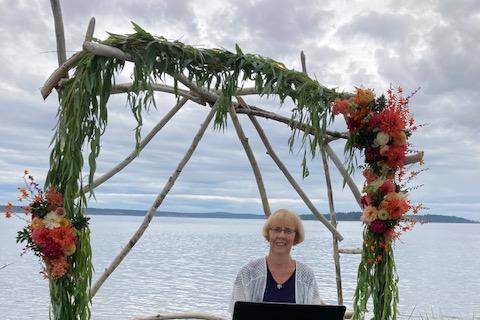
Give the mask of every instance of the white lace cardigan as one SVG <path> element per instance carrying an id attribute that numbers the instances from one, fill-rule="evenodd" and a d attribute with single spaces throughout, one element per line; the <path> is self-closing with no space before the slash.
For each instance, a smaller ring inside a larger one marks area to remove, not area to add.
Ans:
<path id="1" fill-rule="evenodd" d="M 267 270 L 266 259 L 263 257 L 252 261 L 242 267 L 237 276 L 234 283 L 231 301 L 229 308 L 230 313 L 233 313 L 234 302 L 239 301 L 262 302 L 266 286 Z M 299 304 L 324 304 L 319 295 L 318 289 L 313 270 L 305 264 L 297 261 L 296 264 L 295 289 L 295 301 Z"/>

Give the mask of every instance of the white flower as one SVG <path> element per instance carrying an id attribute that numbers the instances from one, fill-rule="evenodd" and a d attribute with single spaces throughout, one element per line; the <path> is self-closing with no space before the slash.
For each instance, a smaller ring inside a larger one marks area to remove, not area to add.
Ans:
<path id="1" fill-rule="evenodd" d="M 389 141 L 390 140 L 390 136 L 387 133 L 383 132 L 378 132 L 375 139 L 374 140 L 374 145 L 375 147 L 382 146 L 386 145 Z"/>
<path id="2" fill-rule="evenodd" d="M 56 214 L 55 212 L 51 211 L 43 218 L 43 222 L 46 228 L 51 229 L 55 228 L 60 226 L 61 217 Z"/>
<path id="3" fill-rule="evenodd" d="M 385 179 L 386 178 L 381 177 L 377 179 L 364 187 L 363 192 L 368 194 L 375 193 L 382 184 L 384 183 Z"/>
<path id="4" fill-rule="evenodd" d="M 374 206 L 367 206 L 364 210 L 362 215 L 360 220 L 366 224 L 369 224 L 374 220 L 377 218 L 378 211 L 377 210 Z"/>
<path id="5" fill-rule="evenodd" d="M 389 218 L 389 214 L 386 210 L 382 209 L 378 211 L 377 215 L 380 220 L 387 220 Z"/>

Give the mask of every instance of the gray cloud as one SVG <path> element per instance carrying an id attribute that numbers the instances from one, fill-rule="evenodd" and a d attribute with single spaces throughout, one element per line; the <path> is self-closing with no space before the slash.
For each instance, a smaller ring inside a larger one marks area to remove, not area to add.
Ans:
<path id="1" fill-rule="evenodd" d="M 284 1 L 211 2 L 207 5 L 194 1 L 88 2 L 62 1 L 68 50 L 75 51 L 81 47 L 87 23 L 91 15 L 97 18 L 96 37 L 106 38 L 106 31 L 131 33 L 130 19 L 137 22 L 150 32 L 196 45 L 232 49 L 237 41 L 246 52 L 256 52 L 284 62 L 291 68 L 300 69 L 299 52 L 305 50 L 309 74 L 323 83 L 352 91 L 354 86 L 363 85 L 382 91 L 393 81 L 410 91 L 419 86 L 424 87 L 411 102 L 419 123 L 429 122 L 429 126 L 422 128 L 412 140 L 414 147 L 425 151 L 428 171 L 419 177 L 417 183 L 425 186 L 411 194 L 412 200 L 426 203 L 432 214 L 453 214 L 480 219 L 477 182 L 480 174 L 478 112 L 479 32 L 478 5 L 473 1 L 452 2 L 434 1 L 417 3 L 397 2 L 383 5 L 376 11 L 330 3 L 319 5 L 313 1 L 304 2 Z M 49 144 L 55 122 L 57 102 L 56 92 L 43 103 L 38 90 L 56 65 L 55 40 L 50 8 L 42 1 L 31 1 L 27 7 L 19 2 L 7 3 L 3 1 L 0 6 L 4 23 L 0 27 L 6 44 L 0 51 L 0 117 L 2 121 L 0 128 L 0 204 L 14 199 L 23 169 L 28 167 L 41 182 L 48 169 Z M 225 133 L 209 129 L 160 210 L 260 212 L 261 206 L 251 168 L 230 122 Z M 164 128 L 133 163 L 97 190 L 97 200 L 91 200 L 90 206 L 147 209 L 163 186 L 190 144 L 209 109 L 189 103 Z M 133 150 L 135 122 L 125 103 L 125 95 L 111 98 L 109 105 L 109 126 L 102 140 L 102 152 L 98 162 L 98 175 L 109 170 Z M 310 162 L 311 177 L 301 180 L 301 154 L 289 152 L 287 144 L 289 133 L 285 125 L 265 120 L 260 121 L 279 155 L 320 210 L 327 211 L 325 186 L 321 162 L 318 158 Z M 261 168 L 272 206 L 287 206 L 304 213 L 309 212 L 268 155 L 248 120 L 239 116 Z M 340 211 L 357 210 L 351 191 L 342 188 L 342 179 L 331 164 L 336 208 Z M 143 135 L 147 133 L 174 104 L 174 98 L 164 94 L 157 94 L 158 110 L 152 109 L 144 118 Z M 288 116 L 292 105 L 289 101 L 279 109 L 278 100 L 248 97 L 248 102 Z M 333 146 L 341 156 L 344 144 L 337 141 Z M 338 121 L 331 128 L 345 131 L 345 125 Z M 358 172 L 354 178 L 359 186 L 364 182 Z M 126 71 L 120 78 L 127 81 L 129 76 Z"/>

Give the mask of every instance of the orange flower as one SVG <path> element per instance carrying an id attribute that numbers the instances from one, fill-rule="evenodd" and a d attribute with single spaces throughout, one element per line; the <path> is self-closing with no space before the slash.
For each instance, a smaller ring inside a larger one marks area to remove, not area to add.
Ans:
<path id="1" fill-rule="evenodd" d="M 68 245 L 63 248 L 64 253 L 66 256 L 70 256 L 74 254 L 76 250 L 76 246 L 75 243 L 71 243 L 73 244 Z"/>
<path id="2" fill-rule="evenodd" d="M 407 212 L 410 208 L 408 201 L 404 199 L 397 193 L 391 192 L 386 195 L 380 205 L 380 208 L 386 210 L 389 214 L 391 219 L 398 219 Z"/>
<path id="3" fill-rule="evenodd" d="M 378 176 L 372 171 L 374 170 L 367 169 L 363 171 L 363 175 L 366 179 L 367 183 L 370 183 L 378 179 Z"/>
<path id="4" fill-rule="evenodd" d="M 49 210 L 54 212 L 57 208 L 62 206 L 63 202 L 63 197 L 61 193 L 57 191 L 55 187 L 51 187 L 53 188 L 49 189 L 45 196 L 46 199 L 49 203 Z"/>
<path id="5" fill-rule="evenodd" d="M 370 89 L 365 89 L 357 88 L 357 91 L 354 99 L 355 103 L 361 107 L 366 107 L 370 102 L 374 100 L 374 94 L 372 90 Z"/>
<path id="6" fill-rule="evenodd" d="M 11 217 L 13 213 L 13 204 L 10 202 L 8 202 L 5 208 L 5 209 L 4 213 L 6 218 L 11 218 Z"/>
<path id="7" fill-rule="evenodd" d="M 18 198 L 19 202 L 20 201 L 27 199 L 29 196 L 29 192 L 24 188 L 18 188 L 18 190 L 19 190 L 21 194 Z"/>
<path id="8" fill-rule="evenodd" d="M 51 238 L 63 248 L 64 247 L 75 243 L 75 237 L 72 228 L 64 226 L 63 226 L 51 229 Z"/>
<path id="9" fill-rule="evenodd" d="M 400 131 L 393 139 L 393 143 L 396 145 L 402 145 L 406 144 L 406 141 L 407 139 L 404 131 Z"/>
<path id="10" fill-rule="evenodd" d="M 343 100 L 338 98 L 337 97 L 333 103 L 333 106 L 332 111 L 334 115 L 343 114 L 343 115 L 347 115 L 349 112 L 349 100 Z"/>
<path id="11" fill-rule="evenodd" d="M 40 195 L 35 195 L 34 200 L 35 203 L 40 203 L 42 199 Z"/>
<path id="12" fill-rule="evenodd" d="M 48 261 L 50 266 L 50 275 L 54 278 L 60 278 L 65 275 L 68 269 L 68 263 L 66 257 L 59 257 L 61 258 L 53 259 Z"/>

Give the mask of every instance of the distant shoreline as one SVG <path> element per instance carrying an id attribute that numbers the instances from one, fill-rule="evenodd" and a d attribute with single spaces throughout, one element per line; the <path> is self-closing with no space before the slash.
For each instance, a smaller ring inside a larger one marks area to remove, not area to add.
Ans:
<path id="1" fill-rule="evenodd" d="M 263 215 L 256 214 L 240 213 L 218 212 L 194 213 L 186 213 L 162 211 L 157 211 L 155 216 L 160 217 L 196 218 L 210 218 L 233 219 L 265 219 Z M 479 221 L 472 220 L 454 216 L 434 215 L 426 214 L 428 215 L 408 216 L 411 218 L 422 222 L 435 223 L 461 223 L 480 224 Z M 147 210 L 108 209 L 88 208 L 86 212 L 90 215 L 101 215 L 124 216 L 144 216 Z M 337 212 L 336 217 L 337 221 L 360 221 L 361 212 Z M 316 220 L 317 218 L 311 214 L 301 214 L 300 217 L 304 220 Z M 24 212 L 21 207 L 14 207 L 14 212 Z M 0 209 L 3 213 L 5 206 L 1 204 Z M 328 219 L 330 219 L 330 215 L 328 214 L 323 215 Z"/>

